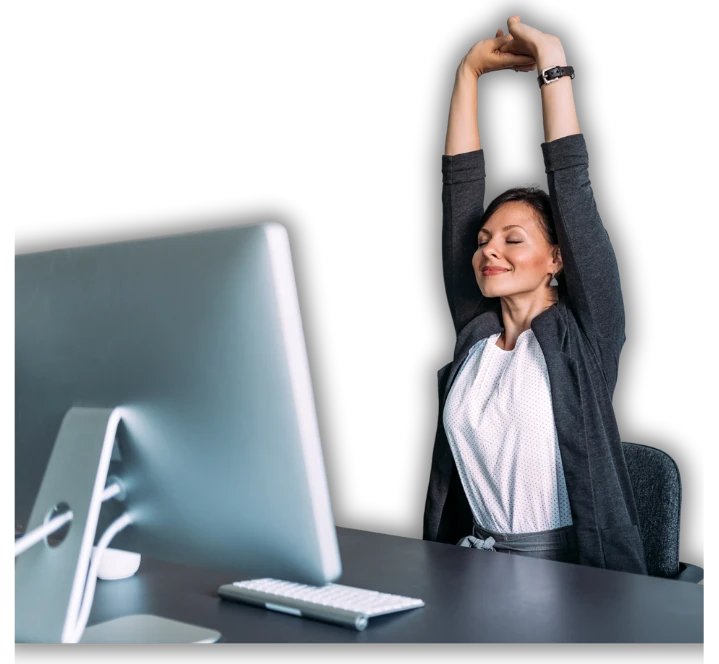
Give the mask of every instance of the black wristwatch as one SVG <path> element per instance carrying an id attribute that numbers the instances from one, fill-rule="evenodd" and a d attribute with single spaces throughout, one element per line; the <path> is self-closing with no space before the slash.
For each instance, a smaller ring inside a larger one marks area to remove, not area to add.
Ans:
<path id="1" fill-rule="evenodd" d="M 568 74 L 573 80 L 574 76 L 574 69 L 570 66 L 552 66 L 544 69 L 538 77 L 538 83 L 540 88 L 545 84 L 549 84 Z"/>

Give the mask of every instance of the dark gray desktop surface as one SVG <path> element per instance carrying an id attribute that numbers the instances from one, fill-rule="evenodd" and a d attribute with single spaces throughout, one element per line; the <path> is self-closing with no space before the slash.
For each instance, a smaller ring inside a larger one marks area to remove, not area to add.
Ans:
<path id="1" fill-rule="evenodd" d="M 363 632 L 219 599 L 215 591 L 220 585 L 239 580 L 221 572 L 144 558 L 135 578 L 117 581 L 98 581 L 90 624 L 133 613 L 150 613 L 222 631 L 222 642 L 523 642 L 660 642 L 703 643 L 703 585 L 472 549 L 339 527 L 337 531 L 344 572 L 338 583 L 424 599 L 426 607 L 371 619 Z"/>

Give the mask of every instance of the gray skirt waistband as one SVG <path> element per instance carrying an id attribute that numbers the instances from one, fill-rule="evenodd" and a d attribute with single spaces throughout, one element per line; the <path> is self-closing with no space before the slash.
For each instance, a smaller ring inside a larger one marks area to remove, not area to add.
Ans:
<path id="1" fill-rule="evenodd" d="M 567 551 L 576 546 L 576 535 L 572 525 L 550 530 L 527 533 L 503 534 L 487 530 L 474 521 L 473 528 L 473 534 L 462 538 L 457 544 L 461 546 L 495 551 L 508 550 L 522 552 L 547 551 Z"/>

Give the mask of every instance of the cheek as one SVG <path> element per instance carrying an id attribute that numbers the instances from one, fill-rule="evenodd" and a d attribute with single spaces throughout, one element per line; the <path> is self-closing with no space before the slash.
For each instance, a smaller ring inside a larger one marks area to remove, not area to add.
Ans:
<path id="1" fill-rule="evenodd" d="M 511 260 L 515 265 L 516 267 L 534 271 L 542 268 L 547 260 L 545 258 L 541 253 L 530 247 L 524 247 L 520 249 L 519 248 L 511 254 Z"/>
<path id="2" fill-rule="evenodd" d="M 478 248 L 473 255 L 472 260 L 472 265 L 476 271 L 476 269 L 477 269 L 481 260 L 481 253 Z"/>

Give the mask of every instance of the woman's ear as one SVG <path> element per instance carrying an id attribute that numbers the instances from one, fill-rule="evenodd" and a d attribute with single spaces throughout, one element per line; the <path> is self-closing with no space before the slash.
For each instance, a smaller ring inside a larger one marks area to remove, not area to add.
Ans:
<path id="1" fill-rule="evenodd" d="M 554 285 L 564 266 L 562 262 L 562 253 L 559 249 L 559 247 L 555 245 L 552 249 L 552 273 L 549 279 L 549 284 L 550 286 Z"/>

